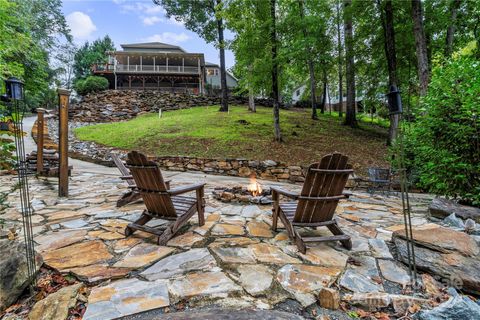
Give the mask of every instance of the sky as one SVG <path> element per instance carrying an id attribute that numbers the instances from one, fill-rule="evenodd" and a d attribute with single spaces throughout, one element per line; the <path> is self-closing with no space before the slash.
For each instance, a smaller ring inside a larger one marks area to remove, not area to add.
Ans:
<path id="1" fill-rule="evenodd" d="M 208 44 L 196 34 L 186 29 L 181 22 L 176 21 L 172 18 L 168 19 L 165 15 L 165 10 L 160 6 L 154 5 L 151 0 L 63 0 L 62 10 L 65 16 L 75 43 L 80 45 L 87 41 L 91 41 L 109 35 L 114 42 L 118 50 L 121 50 L 120 44 L 148 42 L 162 42 L 177 45 L 192 53 L 204 53 L 206 61 L 219 64 L 219 52 L 212 44 Z M 226 50 L 226 67 L 230 68 L 235 64 L 233 52 Z M 226 32 L 225 38 L 231 38 L 231 33 Z"/>

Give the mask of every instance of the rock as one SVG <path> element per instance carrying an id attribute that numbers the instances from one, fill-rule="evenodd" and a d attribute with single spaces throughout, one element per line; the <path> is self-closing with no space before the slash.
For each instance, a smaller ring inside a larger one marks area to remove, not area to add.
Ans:
<path id="1" fill-rule="evenodd" d="M 0 244 L 0 312 L 17 300 L 25 288 L 29 285 L 27 260 L 25 254 L 25 246 L 21 243 L 17 241 L 13 241 L 6 239 L 1 239 Z M 37 272 L 42 264 L 42 260 L 40 255 L 36 255 L 36 262 Z"/>
<path id="2" fill-rule="evenodd" d="M 68 229 L 78 229 L 87 226 L 88 224 L 89 223 L 82 219 L 78 219 L 74 220 L 66 221 L 59 224 L 62 226 Z"/>
<path id="3" fill-rule="evenodd" d="M 141 273 L 141 276 L 149 280 L 166 279 L 191 271 L 206 270 L 211 270 L 216 267 L 216 263 L 213 257 L 205 247 L 200 249 L 192 249 L 188 251 L 170 256 L 159 261 Z"/>
<path id="4" fill-rule="evenodd" d="M 369 244 L 372 251 L 372 255 L 376 258 L 393 259 L 393 257 L 389 249 L 384 240 L 378 239 L 369 239 Z"/>
<path id="5" fill-rule="evenodd" d="M 281 251 L 279 248 L 269 244 L 263 243 L 258 244 L 254 244 L 250 246 L 255 257 L 259 261 L 263 263 L 272 264 L 300 263 L 301 261 L 288 255 Z"/>
<path id="6" fill-rule="evenodd" d="M 463 229 L 464 229 L 465 226 L 463 220 L 459 218 L 456 217 L 455 213 L 453 213 L 447 217 L 442 221 L 446 224 L 456 228 Z"/>
<path id="7" fill-rule="evenodd" d="M 40 252 L 53 250 L 67 246 L 81 241 L 85 239 L 87 232 L 86 230 L 61 230 L 63 231 L 53 232 L 46 235 L 42 235 L 34 238 L 35 242 L 39 244 L 34 248 Z"/>
<path id="8" fill-rule="evenodd" d="M 447 228 L 435 225 L 433 226 L 425 226 L 414 228 L 412 231 L 414 240 L 418 245 L 432 249 L 443 253 L 458 252 L 467 256 L 475 256 L 479 254 L 480 249 L 476 242 L 467 234 Z M 393 233 L 393 237 L 405 239 L 405 232 L 403 231 L 396 231 Z"/>
<path id="9" fill-rule="evenodd" d="M 316 265 L 336 267 L 344 268 L 346 265 L 348 259 L 347 255 L 325 244 L 320 244 L 313 247 L 309 247 L 305 254 L 299 253 L 299 256 L 304 260 Z M 280 238 L 281 240 L 288 239 L 288 234 L 284 234 L 284 237 Z"/>
<path id="10" fill-rule="evenodd" d="M 478 257 L 468 257 L 455 252 L 451 253 L 444 253 L 426 248 L 421 246 L 415 245 L 415 259 L 417 268 L 438 276 L 444 279 L 451 285 L 476 294 L 480 293 L 480 269 L 478 266 L 480 262 Z M 394 241 L 400 260 L 405 263 L 408 263 L 408 258 L 406 241 L 398 237 L 394 237 Z M 458 233 L 465 234 L 460 232 Z"/>
<path id="11" fill-rule="evenodd" d="M 87 309 L 83 317 L 84 320 L 104 320 L 117 318 L 146 311 L 149 310 L 168 306 L 170 304 L 167 284 L 168 280 L 159 280 L 152 282 L 143 281 L 136 279 L 127 279 L 113 282 L 105 286 L 96 287 L 92 288 L 89 298 Z"/>
<path id="12" fill-rule="evenodd" d="M 248 177 L 250 176 L 252 172 L 251 172 L 250 168 L 246 167 L 240 167 L 238 171 L 239 175 L 239 176 L 244 177 Z"/>
<path id="13" fill-rule="evenodd" d="M 232 237 L 230 238 L 219 238 L 209 245 L 209 247 L 228 246 L 243 246 L 253 244 L 255 244 L 259 242 L 259 240 L 245 237 Z"/>
<path id="14" fill-rule="evenodd" d="M 401 285 L 404 287 L 412 283 L 408 271 L 402 265 L 395 261 L 389 260 L 378 259 L 378 264 L 383 277 L 387 280 Z"/>
<path id="15" fill-rule="evenodd" d="M 397 314 L 402 314 L 402 315 L 407 313 L 409 307 L 416 305 L 421 306 L 429 304 L 429 300 L 424 299 L 416 297 L 403 295 L 391 295 L 391 302 L 394 309 Z"/>
<path id="16" fill-rule="evenodd" d="M 348 269 L 343 275 L 340 281 L 340 285 L 346 289 L 356 293 L 358 292 L 363 293 L 375 292 L 379 292 L 383 291 L 383 286 L 379 284 L 374 282 L 370 279 L 365 276 L 350 269 Z"/>
<path id="17" fill-rule="evenodd" d="M 200 235 L 196 234 L 192 232 L 186 232 L 186 233 L 176 236 L 170 240 L 168 241 L 167 246 L 180 247 L 178 248 L 188 249 L 197 244 L 203 241 L 205 239 Z"/>
<path id="18" fill-rule="evenodd" d="M 226 247 L 228 248 L 220 247 L 212 247 L 212 251 L 217 255 L 222 262 L 227 263 L 255 263 L 255 259 L 252 252 L 251 248 L 233 247 Z"/>
<path id="19" fill-rule="evenodd" d="M 76 267 L 102 263 L 107 261 L 113 257 L 109 252 L 105 244 L 101 241 L 96 240 L 94 241 L 88 241 L 71 245 L 66 247 L 46 252 L 42 255 L 46 264 L 61 271 Z"/>
<path id="20" fill-rule="evenodd" d="M 338 290 L 331 288 L 325 288 L 325 287 L 320 290 L 318 297 L 319 303 L 322 308 L 324 308 L 332 310 L 336 310 L 339 308 L 340 304 L 340 295 L 338 291 Z"/>
<path id="21" fill-rule="evenodd" d="M 244 230 L 243 225 L 237 225 L 220 223 L 215 225 L 211 231 L 212 235 L 242 235 L 244 234 Z"/>
<path id="22" fill-rule="evenodd" d="M 114 264 L 114 267 L 121 268 L 130 268 L 134 269 L 141 268 L 163 258 L 173 252 L 176 249 L 167 247 L 155 245 L 147 243 L 141 243 L 134 247 L 120 260 Z"/>
<path id="23" fill-rule="evenodd" d="M 360 293 L 357 292 L 352 295 L 346 295 L 343 299 L 353 305 L 361 306 L 370 310 L 375 310 L 379 308 L 384 308 L 389 306 L 391 302 L 391 296 L 387 293 L 378 292 Z"/>
<path id="24" fill-rule="evenodd" d="M 99 282 L 104 280 L 115 279 L 121 278 L 127 275 L 132 269 L 126 268 L 122 268 L 110 267 L 105 264 L 98 264 L 96 265 L 92 265 L 70 269 L 68 271 L 77 277 L 77 278 L 90 284 Z"/>
<path id="25" fill-rule="evenodd" d="M 437 307 L 431 310 L 426 311 L 422 311 L 417 314 L 417 319 L 422 320 L 442 320 L 447 319 L 452 320 L 475 319 L 480 319 L 480 306 L 467 297 L 465 296 L 458 295 L 451 298 Z"/>
<path id="26" fill-rule="evenodd" d="M 78 292 L 84 285 L 83 282 L 62 288 L 56 292 L 49 295 L 45 298 L 37 302 L 33 307 L 28 316 L 29 320 L 66 320 L 69 314 L 69 309 L 74 307 L 76 305 Z"/>
<path id="27" fill-rule="evenodd" d="M 170 287 L 170 292 L 175 296 L 181 299 L 191 298 L 199 296 L 220 297 L 226 297 L 228 294 L 241 291 L 243 289 L 237 285 L 222 272 L 216 271 L 217 272 L 193 273 L 172 281 Z"/>
<path id="28" fill-rule="evenodd" d="M 480 209 L 478 208 L 462 205 L 456 203 L 442 198 L 435 198 L 429 206 L 429 212 L 431 216 L 442 219 L 449 216 L 453 213 L 458 217 L 464 219 L 464 220 L 470 218 L 474 220 L 478 223 L 480 223 Z"/>
<path id="29" fill-rule="evenodd" d="M 273 279 L 273 272 L 267 266 L 259 265 L 241 265 L 236 269 L 240 274 L 239 279 L 238 279 L 244 289 L 251 295 L 256 296 L 264 294 L 270 287 L 272 283 Z"/>
<path id="30" fill-rule="evenodd" d="M 300 265 L 287 264 L 278 270 L 277 280 L 284 289 L 294 295 L 295 299 L 299 301 L 304 306 L 312 305 L 316 300 L 313 293 L 324 287 L 328 287 L 335 282 L 342 270 L 341 268 Z"/>
<path id="31" fill-rule="evenodd" d="M 247 225 L 247 230 L 250 236 L 254 237 L 271 238 L 273 237 L 273 234 L 270 228 L 265 222 L 251 220 Z"/>
<path id="32" fill-rule="evenodd" d="M 430 275 L 426 273 L 425 273 L 423 274 L 422 275 L 422 282 L 425 289 L 425 291 L 428 295 L 432 297 L 436 297 L 441 295 L 440 286 L 440 284 Z"/>
<path id="33" fill-rule="evenodd" d="M 246 218 L 254 218 L 260 214 L 261 213 L 261 209 L 256 205 L 249 205 L 242 208 L 241 215 L 242 216 Z"/>

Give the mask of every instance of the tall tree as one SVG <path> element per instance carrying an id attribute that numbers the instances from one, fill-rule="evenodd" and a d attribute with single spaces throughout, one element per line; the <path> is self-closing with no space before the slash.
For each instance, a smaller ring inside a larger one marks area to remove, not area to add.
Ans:
<path id="1" fill-rule="evenodd" d="M 450 5 L 450 18 L 446 36 L 445 52 L 445 56 L 448 58 L 452 54 L 453 50 L 454 35 L 456 30 L 457 16 L 458 10 L 460 6 L 461 2 L 461 0 L 453 0 L 453 1 Z"/>
<path id="2" fill-rule="evenodd" d="M 341 23 L 341 9 L 340 0 L 337 0 L 336 5 L 336 11 L 337 17 L 336 15 L 337 37 L 337 48 L 338 70 L 338 90 L 339 112 L 339 117 L 343 117 L 343 59 L 342 46 Z"/>
<path id="3" fill-rule="evenodd" d="M 411 0 L 411 9 L 413 24 L 413 31 L 415 39 L 416 52 L 417 58 L 417 68 L 419 83 L 420 91 L 420 95 L 423 96 L 427 93 L 428 85 L 430 74 L 428 60 L 427 44 L 425 35 L 423 19 L 423 14 L 421 0 Z"/>
<path id="4" fill-rule="evenodd" d="M 279 102 L 278 70 L 277 51 L 277 45 L 276 22 L 276 0 L 270 0 L 271 26 L 270 25 L 271 31 L 270 31 L 272 66 L 272 95 L 273 103 L 274 125 L 274 139 L 278 142 L 282 142 L 282 137 L 280 127 Z"/>
<path id="5" fill-rule="evenodd" d="M 309 44 L 307 44 L 306 52 L 307 50 L 306 60 L 308 67 L 309 72 L 310 92 L 311 104 L 312 112 L 311 119 L 318 120 L 317 110 L 316 95 L 315 97 L 316 85 L 315 78 L 314 65 L 312 57 L 312 51 Z M 305 24 L 305 17 L 304 0 L 298 0 L 299 7 L 300 17 L 302 24 L 302 30 L 304 38 L 308 38 L 308 33 Z"/>
<path id="6" fill-rule="evenodd" d="M 381 0 L 377 0 L 378 8 L 379 8 L 383 31 L 384 31 L 384 47 L 387 64 L 389 86 L 398 86 L 396 73 L 397 71 L 397 64 L 395 42 L 394 19 L 392 0 L 385 0 L 383 4 L 382 4 Z M 399 120 L 399 114 L 392 114 L 390 117 L 389 133 L 387 141 L 387 145 L 391 145 L 397 135 Z"/>
<path id="7" fill-rule="evenodd" d="M 352 19 L 351 0 L 344 0 L 344 29 L 345 39 L 346 71 L 347 100 L 345 124 L 350 126 L 354 128 L 358 126 L 356 118 L 356 107 L 355 76 L 354 46 Z"/>
<path id="8" fill-rule="evenodd" d="M 115 50 L 114 44 L 110 37 L 107 35 L 103 38 L 97 39 L 90 44 L 89 42 L 85 42 L 76 52 L 74 56 L 74 60 L 73 69 L 76 80 L 87 77 L 92 73 L 91 69 L 92 65 L 97 64 L 103 64 L 107 63 L 108 59 L 107 51 L 111 51 Z"/>
<path id="9" fill-rule="evenodd" d="M 173 17 L 177 20 L 183 22 L 186 28 L 196 33 L 208 43 L 214 43 L 219 50 L 220 58 L 221 94 L 221 106 L 219 111 L 228 112 L 228 92 L 226 76 L 225 57 L 225 53 L 226 43 L 224 39 L 224 25 L 222 16 L 223 4 L 222 0 L 153 0 L 155 4 L 160 5 L 165 9 L 167 17 Z"/>

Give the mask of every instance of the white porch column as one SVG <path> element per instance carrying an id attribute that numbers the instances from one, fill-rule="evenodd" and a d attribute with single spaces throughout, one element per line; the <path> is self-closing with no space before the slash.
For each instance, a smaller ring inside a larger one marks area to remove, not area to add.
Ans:
<path id="1" fill-rule="evenodd" d="M 182 72 L 186 71 L 184 69 L 184 58 L 182 58 Z"/>
<path id="2" fill-rule="evenodd" d="M 142 56 L 140 56 L 140 71 L 143 71 L 143 67 Z"/>
<path id="3" fill-rule="evenodd" d="M 153 58 L 153 70 L 154 72 L 156 67 L 155 66 L 155 55 Z"/>
<path id="4" fill-rule="evenodd" d="M 131 70 L 129 68 L 130 65 L 129 60 L 129 56 L 127 56 L 127 71 Z"/>
<path id="5" fill-rule="evenodd" d="M 168 61 L 169 61 L 168 57 L 166 57 L 166 72 L 168 72 Z"/>
<path id="6" fill-rule="evenodd" d="M 117 76 L 115 73 L 114 75 L 115 81 L 114 79 L 115 82 L 114 89 L 117 90 Z"/>

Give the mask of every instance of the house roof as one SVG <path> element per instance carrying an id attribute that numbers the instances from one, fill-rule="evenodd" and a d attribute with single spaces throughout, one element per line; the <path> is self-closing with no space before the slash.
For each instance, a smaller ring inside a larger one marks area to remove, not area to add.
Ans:
<path id="1" fill-rule="evenodd" d="M 184 49 L 179 46 L 173 45 L 168 44 L 160 42 L 148 42 L 146 43 L 122 44 L 120 45 L 124 50 L 127 49 L 150 49 L 167 50 L 186 52 Z"/>
<path id="2" fill-rule="evenodd" d="M 215 67 L 219 68 L 221 67 L 217 64 L 209 62 L 206 61 L 205 64 L 206 67 Z"/>

